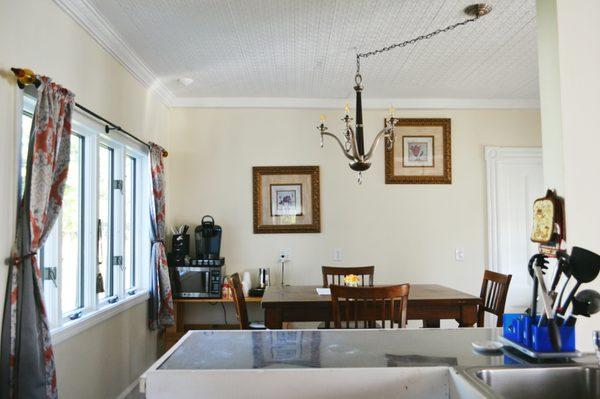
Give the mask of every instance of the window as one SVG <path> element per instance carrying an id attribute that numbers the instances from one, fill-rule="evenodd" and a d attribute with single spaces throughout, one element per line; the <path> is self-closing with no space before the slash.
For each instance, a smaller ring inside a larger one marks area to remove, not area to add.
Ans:
<path id="1" fill-rule="evenodd" d="M 125 289 L 129 292 L 135 289 L 136 279 L 136 258 L 135 256 L 137 244 L 137 234 L 134 228 L 136 225 L 136 189 L 137 185 L 136 174 L 136 158 L 128 154 L 125 159 L 124 192 L 124 207 L 125 213 L 124 224 L 124 257 L 125 281 Z"/>
<path id="2" fill-rule="evenodd" d="M 36 100 L 33 94 L 27 91 L 24 91 L 23 98 L 23 107 L 21 117 L 21 133 L 19 139 L 19 169 L 18 188 L 19 200 L 21 199 L 23 192 L 24 182 L 26 174 L 27 158 L 33 114 L 35 109 Z"/>
<path id="3" fill-rule="evenodd" d="M 98 270 L 96 288 L 99 300 L 113 296 L 114 291 L 113 286 L 112 249 L 113 227 L 113 168 L 113 149 L 103 145 L 99 146 L 98 167 L 98 199 L 97 242 L 97 258 Z"/>
<path id="4" fill-rule="evenodd" d="M 102 125 L 76 110 L 73 115 L 69 168 L 69 173 L 66 182 L 61 213 L 40 253 L 40 263 L 44 282 L 43 286 L 47 312 L 52 329 L 69 326 L 79 319 L 89 319 L 105 308 L 118 307 L 122 300 L 142 292 L 147 283 L 150 246 L 148 230 L 147 207 L 149 192 L 149 184 L 139 184 L 143 181 L 149 182 L 147 149 L 114 132 L 106 136 Z M 19 200 L 23 192 L 30 133 L 36 98 L 24 92 L 19 147 Z"/>
<path id="5" fill-rule="evenodd" d="M 84 282 L 83 256 L 84 250 L 84 229 L 83 206 L 85 201 L 83 189 L 85 183 L 83 171 L 84 160 L 83 156 L 84 138 L 74 132 L 71 139 L 69 173 L 66 181 L 61 216 L 58 223 L 60 254 L 60 289 L 62 314 L 66 314 L 80 309 L 84 304 L 83 298 Z"/>

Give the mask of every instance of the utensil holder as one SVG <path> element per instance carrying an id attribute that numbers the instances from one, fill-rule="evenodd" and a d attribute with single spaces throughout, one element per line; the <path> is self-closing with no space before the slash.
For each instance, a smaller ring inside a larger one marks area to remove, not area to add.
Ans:
<path id="1" fill-rule="evenodd" d="M 539 322 L 540 316 L 536 316 L 535 319 L 526 314 L 505 314 L 503 317 L 503 336 L 507 339 L 526 347 L 536 352 L 556 352 L 552 346 L 549 336 L 548 326 L 544 326 L 538 327 L 537 323 Z M 562 347 L 560 352 L 571 352 L 575 351 L 575 326 L 559 326 L 561 338 Z"/>
<path id="2" fill-rule="evenodd" d="M 173 254 L 180 255 L 188 255 L 189 253 L 190 236 L 187 234 L 176 234 L 172 236 L 172 246 L 171 250 Z"/>
<path id="3" fill-rule="evenodd" d="M 531 328 L 531 338 L 533 350 L 537 352 L 555 352 L 555 351 L 550 341 L 549 335 L 548 326 L 541 326 L 533 325 Z M 559 328 L 562 345 L 561 352 L 571 352 L 575 350 L 575 330 L 573 326 L 561 326 Z"/>

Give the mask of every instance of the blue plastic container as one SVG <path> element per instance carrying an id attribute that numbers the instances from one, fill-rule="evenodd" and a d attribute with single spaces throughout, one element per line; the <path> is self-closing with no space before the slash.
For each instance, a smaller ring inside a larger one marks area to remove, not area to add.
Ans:
<path id="1" fill-rule="evenodd" d="M 538 327 L 536 324 L 531 327 L 531 337 L 533 350 L 537 352 L 555 352 L 550 340 L 548 328 L 547 326 Z M 574 326 L 562 326 L 559 328 L 561 339 L 561 352 L 571 352 L 575 351 L 575 330 Z"/>
<path id="2" fill-rule="evenodd" d="M 522 319 L 521 332 L 521 344 L 529 348 L 533 348 L 532 331 L 532 327 L 537 324 L 541 316 L 536 316 L 533 322 L 531 317 L 527 315 L 523 315 Z"/>
<path id="3" fill-rule="evenodd" d="M 548 327 L 538 327 L 537 324 L 541 316 L 535 316 L 535 322 L 532 322 L 532 318 L 525 314 L 505 314 L 503 320 L 503 336 L 507 339 L 531 349 L 537 352 L 555 352 L 550 341 Z M 560 352 L 570 352 L 575 351 L 575 326 L 562 326 L 560 329 L 562 347 Z"/>
<path id="4" fill-rule="evenodd" d="M 521 323 L 520 319 L 523 315 L 522 314 L 506 313 L 503 316 L 503 336 L 508 339 L 514 342 L 520 343 L 521 341 L 520 330 L 521 332 Z"/>
<path id="5" fill-rule="evenodd" d="M 529 333 L 530 329 L 529 328 L 530 324 L 531 324 L 529 320 L 526 320 L 529 316 L 526 315 L 522 313 L 516 321 L 517 325 L 517 329 L 518 339 L 514 341 L 525 346 L 525 342 L 528 342 L 529 338 Z"/>

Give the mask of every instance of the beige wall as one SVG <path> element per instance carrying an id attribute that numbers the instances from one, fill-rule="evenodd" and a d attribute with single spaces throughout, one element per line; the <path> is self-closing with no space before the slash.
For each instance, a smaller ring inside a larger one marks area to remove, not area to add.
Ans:
<path id="1" fill-rule="evenodd" d="M 15 108 L 15 99 L 18 93 L 9 67 L 22 66 L 47 75 L 76 93 L 77 101 L 116 122 L 143 138 L 167 145 L 168 109 L 156 101 L 153 96 L 69 17 L 50 0 L 0 0 L 0 105 L 0 159 L 4 160 L 0 173 L 0 220 L 4 226 L 0 231 L 0 258 L 7 259 L 13 238 L 16 203 L 16 147 L 13 117 L 19 113 Z M 147 330 L 145 321 L 146 305 L 141 304 L 60 344 L 55 347 L 61 398 L 111 398 L 116 396 L 147 368 L 156 355 L 156 336 Z M 4 303 L 7 267 L 0 265 L 0 303 Z"/>
<path id="2" fill-rule="evenodd" d="M 171 162 L 169 214 L 170 223 L 198 224 L 204 214 L 212 214 L 223 229 L 222 255 L 227 258 L 227 272 L 256 271 L 261 265 L 279 271 L 276 261 L 281 248 L 290 248 L 292 260 L 286 270 L 287 282 L 294 284 L 316 284 L 320 282 L 320 265 L 332 263 L 333 248 L 343 249 L 343 265 L 376 264 L 376 282 L 440 283 L 478 294 L 486 257 L 486 197 L 483 145 L 516 146 L 540 146 L 539 113 L 535 110 L 480 110 L 398 111 L 404 117 L 446 117 L 452 119 L 453 185 L 384 185 L 383 148 L 377 150 L 371 169 L 364 174 L 364 183 L 359 185 L 336 144 L 329 140 L 321 150 L 316 127 L 320 113 L 327 113 L 333 131 L 339 131 L 341 110 L 223 109 L 172 109 L 171 114 Z M 258 165 L 320 165 L 321 172 L 322 234 L 252 234 L 252 197 L 251 168 Z M 365 121 L 369 144 L 375 130 L 382 126 L 384 111 L 366 111 Z M 455 262 L 454 253 L 457 248 L 465 249 L 465 262 Z"/>
<path id="3" fill-rule="evenodd" d="M 148 311 L 146 303 L 142 303 L 66 340 L 55 346 L 60 397 L 65 399 L 116 398 L 156 360 L 157 356 L 156 334 L 150 334 L 147 328 L 147 317 Z"/>

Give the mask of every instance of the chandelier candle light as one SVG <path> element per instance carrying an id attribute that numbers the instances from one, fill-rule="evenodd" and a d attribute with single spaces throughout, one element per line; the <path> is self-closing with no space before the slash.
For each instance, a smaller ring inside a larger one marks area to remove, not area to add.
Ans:
<path id="1" fill-rule="evenodd" d="M 369 161 L 380 141 L 384 138 L 386 149 L 391 150 L 394 144 L 394 124 L 399 119 L 394 116 L 394 108 L 390 106 L 390 116 L 384 120 L 384 127 L 376 136 L 368 152 L 365 153 L 363 117 L 362 112 L 362 76 L 360 72 L 360 59 L 375 55 L 412 44 L 422 40 L 426 40 L 440 34 L 477 20 L 491 11 L 491 6 L 482 3 L 469 6 L 464 11 L 471 18 L 421 36 L 376 50 L 357 54 L 356 59 L 355 89 L 356 94 L 355 127 L 351 127 L 353 119 L 349 116 L 350 112 L 349 104 L 345 105 L 345 116 L 341 119 L 345 124 L 345 130 L 343 134 L 345 142 L 341 141 L 336 135 L 329 132 L 325 122 L 325 115 L 321 115 L 320 123 L 317 127 L 321 140 L 321 147 L 323 147 L 323 136 L 329 136 L 336 140 L 345 156 L 351 161 L 349 165 L 351 169 L 358 172 L 358 183 L 362 184 L 362 172 L 368 169 L 371 165 Z"/>

